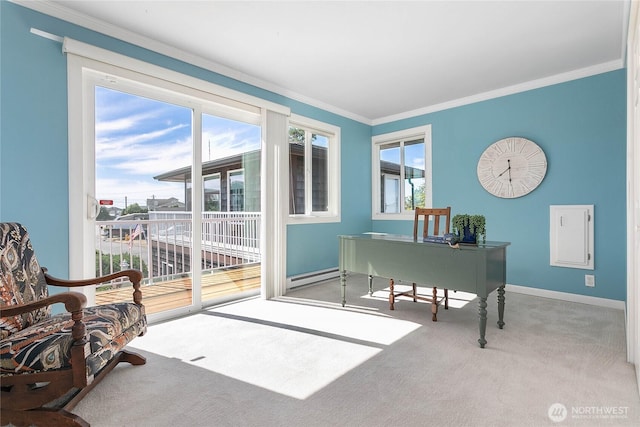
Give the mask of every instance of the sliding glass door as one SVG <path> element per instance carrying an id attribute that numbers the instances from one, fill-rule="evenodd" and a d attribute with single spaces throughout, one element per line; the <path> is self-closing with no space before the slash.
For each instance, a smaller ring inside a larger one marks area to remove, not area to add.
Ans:
<path id="1" fill-rule="evenodd" d="M 144 271 L 143 296 L 148 315 L 197 310 L 205 305 L 260 292 L 260 227 L 261 139 L 260 115 L 254 113 L 227 111 L 224 107 L 211 102 L 194 103 L 193 99 L 140 86 L 111 77 L 109 81 L 98 80 L 94 86 L 95 142 L 95 194 L 96 208 L 95 228 L 96 275 L 102 275 L 131 267 Z M 96 302 L 131 299 L 128 290 L 122 290 L 119 282 L 96 288 Z"/>
<path id="2" fill-rule="evenodd" d="M 220 300 L 258 292 L 260 285 L 261 258 L 260 249 L 260 234 L 261 212 L 260 200 L 261 170 L 261 127 L 257 124 L 223 117 L 209 112 L 202 114 L 202 159 L 201 164 L 202 186 L 202 222 L 201 275 L 200 298 L 204 306 Z"/>

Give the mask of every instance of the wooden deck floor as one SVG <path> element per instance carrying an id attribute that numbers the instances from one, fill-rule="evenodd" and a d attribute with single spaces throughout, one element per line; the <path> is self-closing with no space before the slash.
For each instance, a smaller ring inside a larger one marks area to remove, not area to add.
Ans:
<path id="1" fill-rule="evenodd" d="M 206 301 L 236 293 L 260 288 L 260 264 L 255 265 L 238 267 L 222 270 L 217 270 L 202 275 L 202 301 Z M 157 313 L 163 311 L 190 305 L 192 299 L 191 295 L 192 287 L 191 278 L 182 278 L 163 282 L 156 282 L 150 285 L 146 285 L 141 288 L 142 294 L 142 299 L 147 314 Z M 132 301 L 132 289 L 129 285 L 119 289 L 96 292 L 96 304 L 103 304 L 126 301 Z"/>

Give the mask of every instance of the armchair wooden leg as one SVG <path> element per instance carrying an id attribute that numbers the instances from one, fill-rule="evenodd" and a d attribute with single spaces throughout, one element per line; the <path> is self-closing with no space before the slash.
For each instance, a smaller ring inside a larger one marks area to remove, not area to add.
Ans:
<path id="1" fill-rule="evenodd" d="M 390 279 L 390 289 L 389 298 L 390 310 L 394 310 L 394 298 L 395 300 L 394 291 L 394 280 L 392 279 Z"/>
<path id="2" fill-rule="evenodd" d="M 73 409 L 99 382 L 121 362 L 127 362 L 133 365 L 142 365 L 146 363 L 146 358 L 136 353 L 125 350 L 120 350 L 116 356 L 100 371 L 91 384 L 81 390 L 63 406 L 63 409 L 69 411 Z"/>
<path id="3" fill-rule="evenodd" d="M 449 296 L 448 295 L 448 289 L 444 289 L 445 301 L 445 309 L 447 309 L 449 308 L 448 303 Z"/>
<path id="4" fill-rule="evenodd" d="M 10 424 L 17 427 L 38 426 L 63 427 L 90 427 L 90 424 L 80 417 L 63 409 L 51 409 L 41 408 L 38 409 L 22 411 L 16 410 L 8 410 L 2 409 L 0 412 L 0 422 L 4 425 Z"/>
<path id="5" fill-rule="evenodd" d="M 146 358 L 136 353 L 131 352 L 126 350 L 121 350 L 120 361 L 129 363 L 132 365 L 144 365 L 146 362 Z"/>
<path id="6" fill-rule="evenodd" d="M 416 283 L 413 283 L 412 286 L 413 298 L 413 302 L 417 302 L 416 296 L 417 292 L 417 287 Z"/>

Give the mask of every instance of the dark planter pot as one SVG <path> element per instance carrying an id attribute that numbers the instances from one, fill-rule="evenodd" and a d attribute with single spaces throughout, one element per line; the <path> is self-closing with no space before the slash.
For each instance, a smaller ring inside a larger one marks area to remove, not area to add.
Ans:
<path id="1" fill-rule="evenodd" d="M 471 232 L 469 227 L 465 226 L 463 229 L 463 235 L 460 242 L 466 244 L 477 244 L 477 241 L 476 234 Z"/>

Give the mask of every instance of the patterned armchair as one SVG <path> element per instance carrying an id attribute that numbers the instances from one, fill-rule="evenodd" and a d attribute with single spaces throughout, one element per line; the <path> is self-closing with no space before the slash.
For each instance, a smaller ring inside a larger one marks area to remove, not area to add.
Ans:
<path id="1" fill-rule="evenodd" d="M 141 302 L 140 282 L 143 274 L 136 270 L 128 270 L 95 279 L 70 281 L 53 278 L 38 264 L 27 230 L 18 223 L 0 223 L 0 425 L 89 426 L 83 419 L 69 412 L 97 383 L 122 360 L 140 366 L 147 361 L 140 355 L 122 350 L 132 339 L 145 333 L 147 325 L 144 307 Z M 118 303 L 86 308 L 86 296 L 77 292 L 63 292 L 53 295 L 48 295 L 48 286 L 73 287 L 103 283 L 119 277 L 126 278 L 133 284 L 133 303 Z M 51 304 L 64 303 L 65 313 L 51 315 Z"/>

